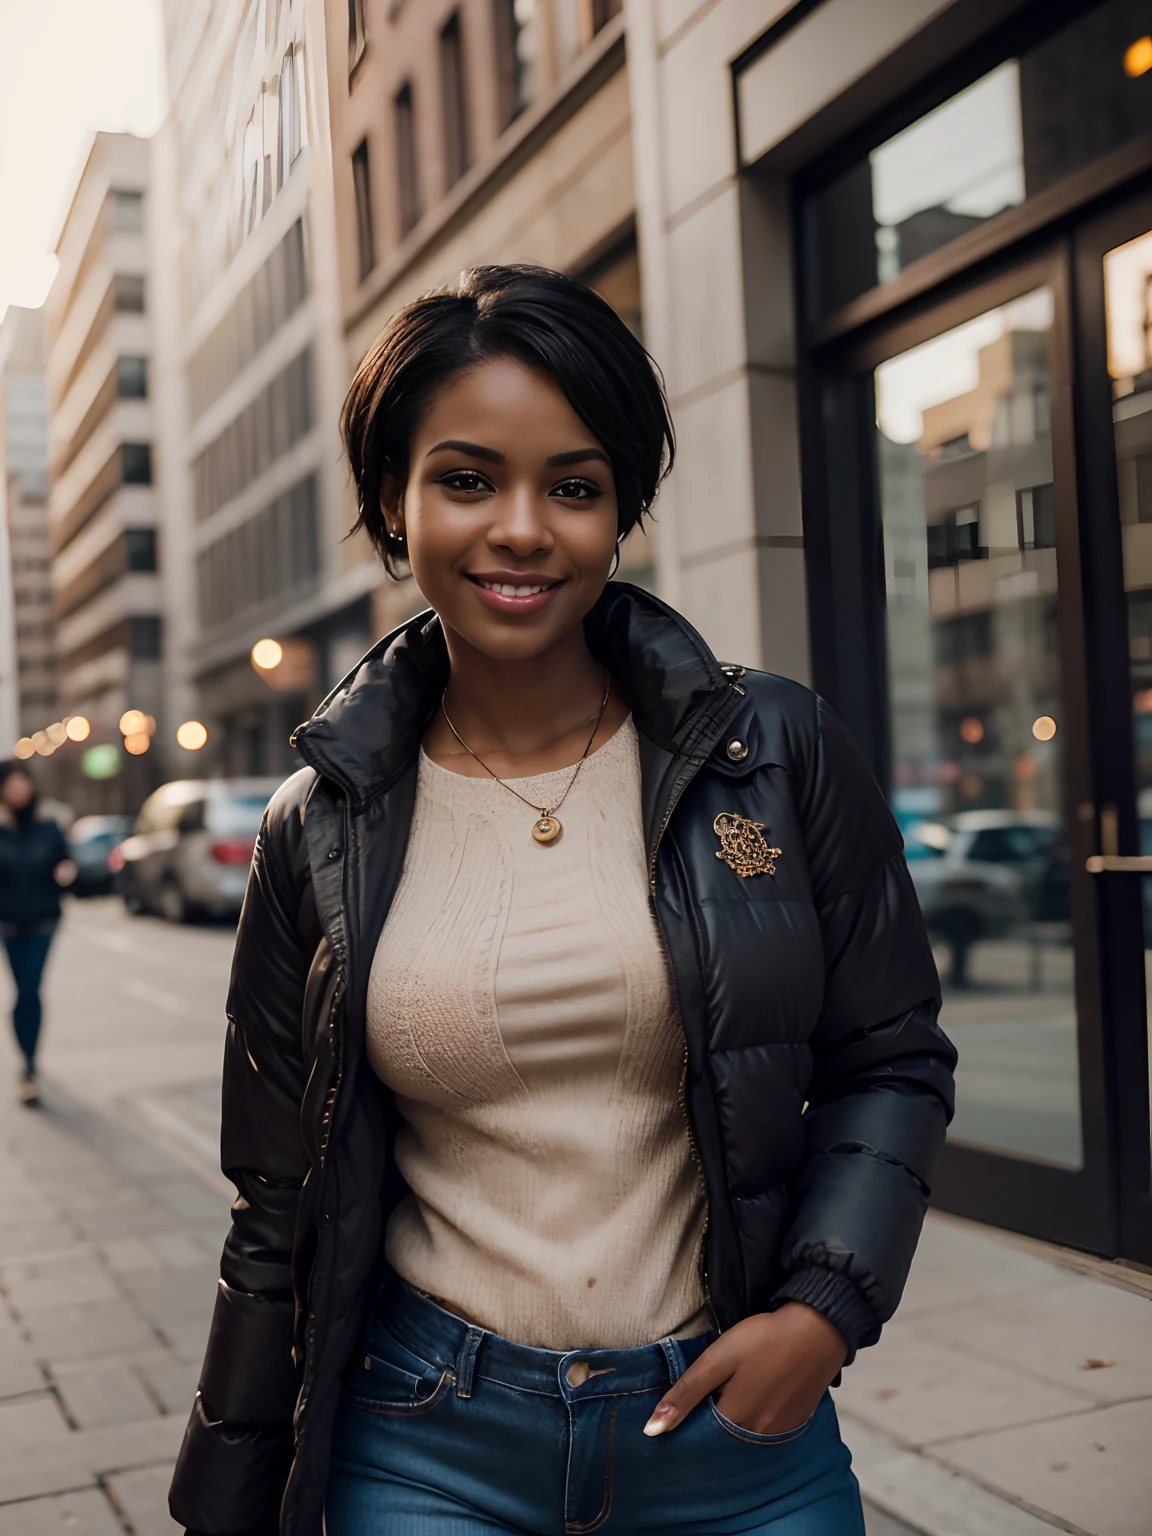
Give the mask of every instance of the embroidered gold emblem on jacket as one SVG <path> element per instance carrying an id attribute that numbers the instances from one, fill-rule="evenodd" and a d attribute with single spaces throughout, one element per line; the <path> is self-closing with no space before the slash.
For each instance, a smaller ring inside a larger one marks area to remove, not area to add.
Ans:
<path id="1" fill-rule="evenodd" d="M 714 819 L 714 830 L 720 839 L 721 847 L 716 853 L 716 857 L 725 861 L 732 870 L 742 878 L 763 874 L 776 875 L 776 862 L 782 855 L 781 848 L 769 846 L 763 834 L 764 825 L 734 813 L 722 812 Z"/>

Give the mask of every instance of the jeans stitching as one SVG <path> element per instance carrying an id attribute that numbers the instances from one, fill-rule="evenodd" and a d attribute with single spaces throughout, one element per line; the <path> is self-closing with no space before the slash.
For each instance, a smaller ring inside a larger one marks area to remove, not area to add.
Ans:
<path id="1" fill-rule="evenodd" d="M 613 1481 L 613 1448 L 615 1419 L 618 1407 L 618 1396 L 613 1398 L 607 1435 L 604 1500 L 600 1510 L 591 1522 L 585 1523 L 565 1520 L 565 1531 L 573 1536 L 583 1536 L 600 1528 L 608 1520 L 612 1507 L 614 1486 Z M 569 1464 L 569 1476 L 571 1467 L 571 1450 Z"/>
<path id="2" fill-rule="evenodd" d="M 776 1435 L 765 1435 L 749 1430 L 729 1419 L 720 1411 L 713 1400 L 709 1397 L 709 1404 L 713 1417 L 721 1428 L 733 1437 L 747 1443 L 768 1446 L 788 1443 L 805 1434 L 813 1422 L 814 1414 L 796 1428 Z"/>

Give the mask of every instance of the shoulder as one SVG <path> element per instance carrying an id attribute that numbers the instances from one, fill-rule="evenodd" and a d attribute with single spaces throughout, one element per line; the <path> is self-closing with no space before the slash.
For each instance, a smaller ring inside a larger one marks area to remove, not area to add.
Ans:
<path id="1" fill-rule="evenodd" d="M 304 818 L 309 799 L 316 788 L 318 776 L 312 768 L 304 767 L 283 782 L 272 796 L 265 811 L 259 839 L 259 850 L 276 874 L 297 884 L 303 883 L 310 876 L 304 829 Z"/>
<path id="2" fill-rule="evenodd" d="M 828 706 L 814 691 L 795 680 L 755 669 L 725 664 L 723 668 L 732 686 L 741 693 L 742 706 L 730 726 L 720 750 L 732 760 L 731 742 L 736 741 L 746 752 L 737 760 L 744 773 L 762 767 L 779 767 L 793 773 L 807 774 L 815 763 Z"/>

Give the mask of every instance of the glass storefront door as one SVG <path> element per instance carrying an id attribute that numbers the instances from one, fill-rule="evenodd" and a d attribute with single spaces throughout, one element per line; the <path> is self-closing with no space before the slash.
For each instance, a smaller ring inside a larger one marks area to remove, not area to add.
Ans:
<path id="1" fill-rule="evenodd" d="M 954 1141 L 1080 1168 L 1083 1158 L 1062 749 L 1068 722 L 1057 634 L 1060 573 L 1056 544 L 1051 408 L 1053 291 L 1045 285 L 884 361 L 874 371 L 876 451 L 885 577 L 885 626 L 892 805 L 904 832 L 911 871 L 935 946 L 945 994 L 944 1024 L 960 1051 Z"/>
<path id="2" fill-rule="evenodd" d="M 1100 888 L 1087 866 L 1097 849 L 1074 405 L 1068 252 L 1057 248 L 845 347 L 820 379 L 831 618 L 838 639 L 817 654 L 818 682 L 865 741 L 899 822 L 943 983 L 942 1024 L 958 1046 L 957 1110 L 934 1196 L 945 1208 L 1102 1251 L 1115 1251 L 1117 1228 L 1096 906 Z"/>

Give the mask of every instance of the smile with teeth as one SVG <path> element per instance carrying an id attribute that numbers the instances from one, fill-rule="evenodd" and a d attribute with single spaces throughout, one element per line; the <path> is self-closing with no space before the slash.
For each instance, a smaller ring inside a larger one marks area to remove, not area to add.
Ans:
<path id="1" fill-rule="evenodd" d="M 514 585 L 506 583 L 498 583 L 476 578 L 477 585 L 496 594 L 511 597 L 525 597 L 535 595 L 551 589 L 557 583 L 553 582 L 528 585 Z"/>

